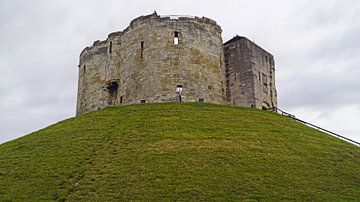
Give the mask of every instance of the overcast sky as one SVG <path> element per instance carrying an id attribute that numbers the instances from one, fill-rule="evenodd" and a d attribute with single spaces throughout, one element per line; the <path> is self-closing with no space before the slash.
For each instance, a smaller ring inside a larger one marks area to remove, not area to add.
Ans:
<path id="1" fill-rule="evenodd" d="M 155 9 L 159 15 L 171 15 L 169 14 L 204 16 L 214 19 L 222 28 L 224 42 L 230 39 L 236 34 L 245 36 L 273 54 L 276 62 L 276 80 L 279 107 L 303 119 L 339 133 L 360 142 L 360 1 L 356 0 L 276 0 L 268 1 L 216 0 L 180 0 L 176 1 L 164 0 L 75 0 L 0 0 L 0 143 L 19 137 L 75 115 L 77 87 L 78 61 L 80 52 L 94 41 L 105 39 L 110 32 L 122 30 L 128 26 L 131 20 L 141 15 L 151 14 Z"/>

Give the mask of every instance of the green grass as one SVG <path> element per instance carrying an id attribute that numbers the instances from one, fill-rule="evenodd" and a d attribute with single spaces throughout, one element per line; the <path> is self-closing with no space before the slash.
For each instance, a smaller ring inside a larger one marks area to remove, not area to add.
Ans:
<path id="1" fill-rule="evenodd" d="M 170 201 L 178 200 L 185 201 L 263 200 L 328 201 L 360 201 L 360 148 L 305 126 L 288 118 L 269 112 L 253 109 L 207 104 L 191 104 L 167 103 L 136 105 L 112 108 L 90 113 L 66 120 L 13 141 L 0 145 L 0 201 L 113 201 L 117 200 Z"/>

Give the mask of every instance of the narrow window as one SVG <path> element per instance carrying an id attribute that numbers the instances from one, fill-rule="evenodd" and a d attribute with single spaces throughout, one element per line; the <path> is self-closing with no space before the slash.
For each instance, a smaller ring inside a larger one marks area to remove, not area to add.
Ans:
<path id="1" fill-rule="evenodd" d="M 260 71 L 258 73 L 259 82 L 261 82 Z"/>
<path id="2" fill-rule="evenodd" d="M 263 84 L 266 85 L 267 85 L 267 78 L 266 74 L 263 73 L 262 75 L 263 77 Z"/>
<path id="3" fill-rule="evenodd" d="M 175 31 L 174 34 L 174 44 L 177 45 L 178 45 L 179 41 L 179 32 Z"/>
<path id="4" fill-rule="evenodd" d="M 143 59 L 143 55 L 144 45 L 144 41 L 141 41 L 141 59 Z"/>
<path id="5" fill-rule="evenodd" d="M 84 75 L 86 72 L 86 66 L 84 64 Z"/>
<path id="6" fill-rule="evenodd" d="M 112 52 L 112 41 L 110 41 L 109 50 L 110 55 Z"/>
<path id="7" fill-rule="evenodd" d="M 268 93 L 268 88 L 267 77 L 263 72 L 262 76 L 263 76 L 262 80 L 263 78 L 263 91 L 264 93 Z"/>
<path id="8" fill-rule="evenodd" d="M 124 103 L 123 102 L 123 96 L 120 96 L 120 104 Z"/>

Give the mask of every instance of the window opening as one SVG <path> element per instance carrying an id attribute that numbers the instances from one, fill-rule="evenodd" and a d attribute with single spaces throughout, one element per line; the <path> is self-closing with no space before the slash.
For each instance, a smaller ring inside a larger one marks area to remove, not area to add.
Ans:
<path id="1" fill-rule="evenodd" d="M 260 70 L 258 73 L 259 82 L 261 82 Z"/>
<path id="2" fill-rule="evenodd" d="M 174 34 L 174 44 L 177 45 L 179 44 L 179 32 L 175 31 Z"/>
<path id="3" fill-rule="evenodd" d="M 123 102 L 123 96 L 120 96 L 120 104 L 124 103 Z"/>
<path id="4" fill-rule="evenodd" d="M 204 98 L 199 98 L 199 102 L 202 103 L 204 102 Z"/>
<path id="5" fill-rule="evenodd" d="M 140 104 L 144 104 L 146 101 L 144 100 L 139 101 L 142 103 Z"/>
<path id="6" fill-rule="evenodd" d="M 141 41 L 141 59 L 143 59 L 144 43 L 144 41 Z"/>
<path id="7" fill-rule="evenodd" d="M 262 80 L 263 78 L 263 91 L 264 93 L 268 93 L 268 86 L 266 73 L 265 75 L 263 72 L 262 76 L 263 76 Z"/>
<path id="8" fill-rule="evenodd" d="M 112 41 L 110 41 L 109 50 L 110 55 L 112 52 Z"/>
<path id="9" fill-rule="evenodd" d="M 262 76 L 263 74 L 263 84 L 266 85 L 267 85 L 267 78 L 266 74 L 263 73 Z"/>
<path id="10" fill-rule="evenodd" d="M 86 72 L 86 66 L 84 64 L 84 75 Z"/>

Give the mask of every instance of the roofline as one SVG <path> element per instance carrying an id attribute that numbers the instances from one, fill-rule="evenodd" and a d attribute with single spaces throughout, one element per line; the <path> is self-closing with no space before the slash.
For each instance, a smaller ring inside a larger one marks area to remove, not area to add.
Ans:
<path id="1" fill-rule="evenodd" d="M 233 43 L 240 40 L 246 40 L 250 42 L 256 46 L 257 47 L 264 51 L 273 57 L 273 55 L 269 52 L 254 42 L 247 38 L 243 36 L 236 35 L 235 37 L 234 35 L 234 37 L 223 44 L 225 46 L 229 44 Z"/>
<path id="2" fill-rule="evenodd" d="M 235 36 L 231 39 L 224 43 L 223 45 L 227 45 L 228 44 L 239 40 L 242 39 L 247 38 L 242 36 L 237 35 Z"/>

